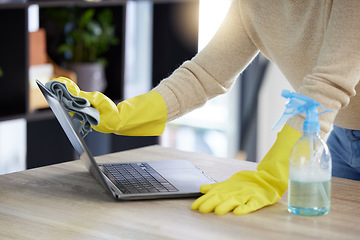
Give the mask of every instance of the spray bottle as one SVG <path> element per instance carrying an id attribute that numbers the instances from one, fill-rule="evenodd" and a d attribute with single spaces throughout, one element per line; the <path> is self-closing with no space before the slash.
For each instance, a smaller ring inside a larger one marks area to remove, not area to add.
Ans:
<path id="1" fill-rule="evenodd" d="M 330 211 L 331 179 L 331 158 L 329 150 L 323 139 L 319 136 L 320 128 L 320 124 L 318 118 L 319 115 L 330 111 L 312 99 L 308 97 L 295 93 L 293 93 L 287 90 L 283 90 L 281 96 L 290 99 L 282 116 L 274 128 L 282 123 L 286 122 L 291 117 L 295 115 L 305 113 L 306 117 L 304 122 L 303 129 L 304 134 L 295 144 L 292 149 L 289 160 L 288 211 L 295 214 L 307 216 L 317 216 L 326 214 Z M 318 113 L 318 107 L 323 108 L 322 112 Z"/>

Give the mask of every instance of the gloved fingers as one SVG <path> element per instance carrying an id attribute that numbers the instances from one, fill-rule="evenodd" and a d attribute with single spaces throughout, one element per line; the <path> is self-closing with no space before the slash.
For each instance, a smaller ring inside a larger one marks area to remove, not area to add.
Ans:
<path id="1" fill-rule="evenodd" d="M 201 186 L 200 188 L 200 192 L 204 194 L 206 193 L 213 188 L 219 184 L 220 183 L 215 183 L 211 184 L 206 184 Z"/>
<path id="2" fill-rule="evenodd" d="M 244 202 L 246 202 L 246 198 L 240 199 L 236 197 L 231 197 L 218 205 L 214 210 L 215 214 L 219 215 L 223 215 L 234 210 L 236 208 L 242 205 L 244 205 Z"/>
<path id="3" fill-rule="evenodd" d="M 199 205 L 198 209 L 200 213 L 209 213 L 214 211 L 217 206 L 221 203 L 221 198 L 217 195 L 219 194 L 215 194 L 207 198 Z M 204 196 L 206 196 L 205 194 Z"/>
<path id="4" fill-rule="evenodd" d="M 68 89 L 71 94 L 75 96 L 87 99 L 93 107 L 97 109 L 101 112 L 106 112 L 110 110 L 114 112 L 118 112 L 117 108 L 115 104 L 112 100 L 102 93 L 100 92 L 91 92 L 81 91 L 77 85 L 74 82 L 67 78 L 63 77 L 62 77 L 51 79 L 53 80 L 64 83 Z M 102 111 L 100 110 L 105 109 Z"/>
<path id="5" fill-rule="evenodd" d="M 198 210 L 201 205 L 208 197 L 207 195 L 204 195 L 198 198 L 193 202 L 191 206 L 191 210 Z"/>
<path id="6" fill-rule="evenodd" d="M 214 194 L 208 195 L 210 194 L 206 194 L 202 196 L 195 200 L 191 206 L 191 210 L 199 210 L 199 212 L 203 213 L 207 213 L 212 212 L 215 208 L 220 202 L 220 198 L 216 195 L 218 194 Z"/>
<path id="7" fill-rule="evenodd" d="M 79 87 L 72 81 L 70 79 L 63 77 L 60 77 L 52 79 L 53 80 L 64 83 L 68 89 L 70 93 L 74 95 L 74 96 L 78 96 L 78 95 L 80 91 Z"/>
<path id="8" fill-rule="evenodd" d="M 240 205 L 233 210 L 233 214 L 237 215 L 241 215 L 256 211 L 265 206 L 270 205 L 263 202 L 264 201 L 259 201 L 255 199 L 250 199 L 249 201 L 244 204 Z"/>

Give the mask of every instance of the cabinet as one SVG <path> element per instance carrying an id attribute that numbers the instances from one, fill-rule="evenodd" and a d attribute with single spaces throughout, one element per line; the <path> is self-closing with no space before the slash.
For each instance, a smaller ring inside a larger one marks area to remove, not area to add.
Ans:
<path id="1" fill-rule="evenodd" d="M 38 167 L 74 159 L 74 153 L 73 149 L 49 108 L 29 112 L 29 79 L 28 75 L 29 65 L 28 8 L 31 4 L 38 4 L 40 9 L 40 27 L 45 28 L 48 34 L 47 39 L 48 54 L 56 62 L 56 36 L 51 34 L 59 30 L 53 28 L 45 13 L 48 8 L 55 8 L 71 6 L 104 8 L 109 6 L 114 12 L 114 21 L 117 27 L 116 33 L 121 42 L 106 55 L 109 64 L 106 69 L 107 89 L 103 92 L 117 103 L 124 98 L 124 66 L 125 38 L 126 0 L 98 1 L 52 1 L 48 0 L 24 1 L 1 1 L 0 6 L 0 31 L 2 32 L 0 40 L 0 66 L 3 73 L 0 79 L 1 86 L 0 91 L 0 122 L 22 118 L 26 120 L 26 150 L 27 168 Z M 196 46 L 189 47 L 182 44 L 179 36 L 174 29 L 174 25 L 171 26 L 172 10 L 184 4 L 197 8 L 197 1 L 184 0 L 173 1 L 156 0 L 148 2 L 153 2 L 153 26 L 152 77 L 152 85 L 157 84 L 160 80 L 168 75 L 185 60 L 191 58 L 196 52 Z M 93 132 L 85 139 L 94 155 L 104 154 L 158 143 L 158 137 L 127 137 Z M 160 41 L 165 39 L 165 43 Z"/>

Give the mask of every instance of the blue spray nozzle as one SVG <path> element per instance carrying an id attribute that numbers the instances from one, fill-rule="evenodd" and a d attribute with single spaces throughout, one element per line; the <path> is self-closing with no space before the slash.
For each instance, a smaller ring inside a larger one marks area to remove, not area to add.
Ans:
<path id="1" fill-rule="evenodd" d="M 281 96 L 283 96 L 285 98 L 290 98 L 292 93 L 288 90 L 283 90 L 281 94 Z"/>
<path id="2" fill-rule="evenodd" d="M 285 106 L 286 106 L 285 110 L 281 117 L 272 129 L 274 129 L 285 124 L 287 120 L 293 116 L 298 115 L 296 114 L 306 113 L 306 116 L 303 128 L 304 131 L 311 131 L 318 132 L 320 129 L 320 125 L 318 119 L 319 115 L 327 112 L 331 112 L 323 106 L 314 100 L 310 98 L 300 94 L 286 90 L 282 90 L 281 96 L 289 99 Z M 318 112 L 318 106 L 324 110 L 322 112 Z"/>

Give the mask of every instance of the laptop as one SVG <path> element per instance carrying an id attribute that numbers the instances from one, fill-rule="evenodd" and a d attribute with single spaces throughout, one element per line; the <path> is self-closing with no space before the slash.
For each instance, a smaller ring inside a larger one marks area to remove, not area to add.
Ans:
<path id="1" fill-rule="evenodd" d="M 199 190 L 201 185 L 215 183 L 213 179 L 205 175 L 202 171 L 187 160 L 169 160 L 141 162 L 97 163 L 84 141 L 72 122 L 70 115 L 64 107 L 62 102 L 39 81 L 36 82 L 72 145 L 79 156 L 81 161 L 96 180 L 112 197 L 118 200 L 137 200 L 169 198 L 174 198 L 197 197 L 201 195 Z"/>

